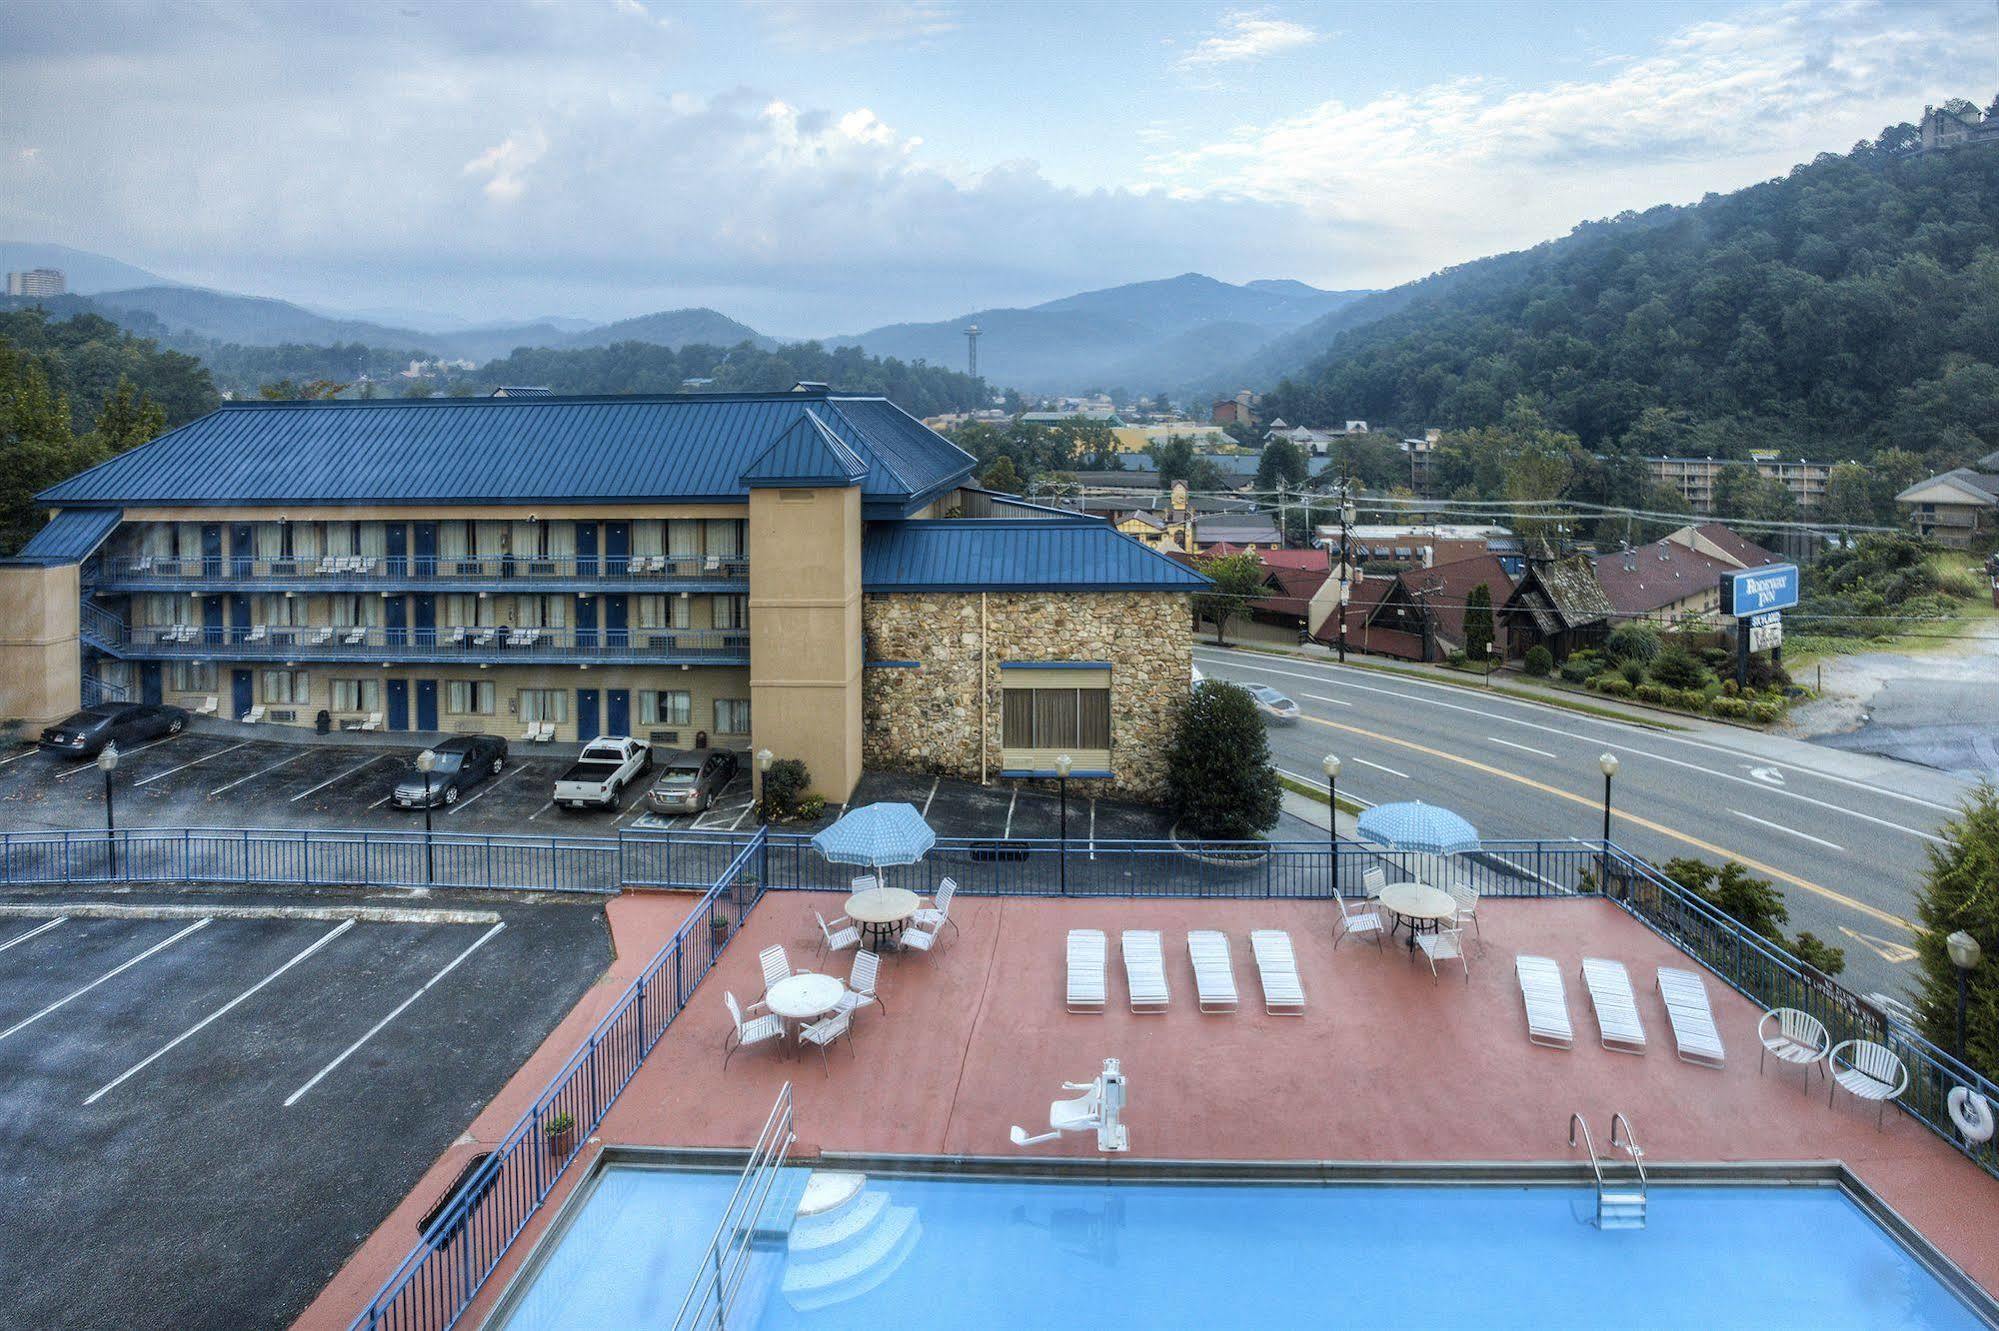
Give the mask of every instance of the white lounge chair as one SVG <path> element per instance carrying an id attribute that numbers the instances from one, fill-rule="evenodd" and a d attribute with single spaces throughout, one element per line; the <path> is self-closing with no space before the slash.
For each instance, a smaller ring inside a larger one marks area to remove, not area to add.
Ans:
<path id="1" fill-rule="evenodd" d="M 550 742 L 555 738 L 556 730 L 556 722 L 541 722 L 540 733 L 536 742 Z"/>
<path id="2" fill-rule="evenodd" d="M 915 925 L 933 932 L 939 931 L 943 925 L 948 924 L 956 931 L 958 927 L 949 917 L 950 905 L 957 889 L 955 881 L 947 876 L 941 880 L 935 895 L 928 906 L 920 905 L 912 918 Z"/>
<path id="3" fill-rule="evenodd" d="M 1250 933 L 1252 948 L 1264 993 L 1267 1013 L 1278 1015 L 1303 1015 L 1306 1000 L 1297 969 L 1295 955 L 1288 933 L 1280 930 L 1260 930 Z"/>
<path id="4" fill-rule="evenodd" d="M 1170 996 L 1165 969 L 1160 932 L 1152 930 L 1125 930 L 1122 934 L 1122 951 L 1127 977 L 1130 1006 L 1133 1012 L 1162 1013 L 1167 1010 Z"/>
<path id="5" fill-rule="evenodd" d="M 830 1070 L 826 1060 L 827 1047 L 844 1035 L 848 1038 L 850 1054 L 853 1053 L 851 1034 L 852 1011 L 838 1011 L 833 1014 L 803 1028 L 797 1037 L 802 1044 L 817 1045 L 822 1055 L 822 1068 Z"/>
<path id="6" fill-rule="evenodd" d="M 793 972 L 785 948 L 781 945 L 772 945 L 762 950 L 758 956 L 766 994 L 777 983 L 791 976 Z"/>
<path id="7" fill-rule="evenodd" d="M 1433 983 L 1438 977 L 1437 963 L 1441 960 L 1457 959 L 1464 970 L 1465 982 L 1469 982 L 1469 965 L 1464 950 L 1461 927 L 1447 927 L 1416 935 L 1416 942 L 1429 961 L 1433 974 Z"/>
<path id="8" fill-rule="evenodd" d="M 879 959 L 876 953 L 865 948 L 857 951 L 845 991 L 837 1001 L 836 1012 L 852 1012 L 869 1005 L 882 1006 L 878 993 Z"/>
<path id="9" fill-rule="evenodd" d="M 1093 929 L 1071 929 L 1067 937 L 1067 1010 L 1071 1012 L 1102 1012 L 1107 1004 L 1106 966 L 1107 945 L 1104 932 Z"/>
<path id="10" fill-rule="evenodd" d="M 1566 1003 L 1565 986 L 1558 964 L 1550 958 L 1526 955 L 1516 956 L 1516 972 L 1526 1013 L 1530 1043 L 1565 1049 L 1573 1048 L 1573 1030 Z"/>
<path id="11" fill-rule="evenodd" d="M 369 714 L 359 727 L 360 731 L 379 731 L 383 723 L 384 716 L 382 712 L 377 711 Z"/>
<path id="12" fill-rule="evenodd" d="M 539 723 L 528 722 L 521 737 L 524 742 L 531 742 L 537 740 L 539 733 Z"/>
<path id="13" fill-rule="evenodd" d="M 1345 896 L 1336 895 L 1334 899 L 1341 915 L 1342 929 L 1335 939 L 1335 950 L 1344 938 L 1349 935 L 1371 933 L 1375 936 L 1378 948 L 1382 946 L 1384 931 L 1382 918 L 1378 907 L 1371 904 L 1363 906 L 1350 906 Z"/>
<path id="14" fill-rule="evenodd" d="M 861 940 L 860 929 L 848 917 L 840 916 L 830 923 L 815 909 L 814 916 L 818 923 L 821 935 L 821 953 L 828 951 L 836 952 L 860 946 Z"/>
<path id="15" fill-rule="evenodd" d="M 1764 1052 L 1759 1057 L 1759 1076 L 1767 1056 L 1776 1056 L 1780 1061 L 1805 1068 L 1808 1083 L 1810 1067 L 1816 1065 L 1823 1076 L 1826 1072 L 1825 1061 L 1832 1045 L 1828 1032 L 1821 1022 L 1809 1014 L 1795 1008 L 1778 1008 L 1766 1012 L 1759 1022 L 1758 1035 Z"/>
<path id="16" fill-rule="evenodd" d="M 238 719 L 242 722 L 248 724 L 255 724 L 262 721 L 266 711 L 265 705 L 254 705 Z"/>
<path id="17" fill-rule="evenodd" d="M 1582 963 L 1582 975 L 1589 990 L 1599 1026 L 1601 1041 L 1604 1047 L 1637 1054 L 1645 1053 L 1646 1037 L 1626 968 L 1621 962 L 1585 957 Z"/>
<path id="18" fill-rule="evenodd" d="M 219 698 L 215 695 L 207 695 L 194 711 L 197 716 L 211 716 L 217 714 L 219 707 Z"/>
<path id="19" fill-rule="evenodd" d="M 245 643 L 263 642 L 268 636 L 268 626 L 260 624 L 252 627 L 244 639 Z"/>
<path id="20" fill-rule="evenodd" d="M 1239 1006 L 1227 936 L 1220 931 L 1196 930 L 1187 934 L 1189 954 L 1196 980 L 1199 1010 L 1203 1012 L 1233 1012 Z"/>
<path id="21" fill-rule="evenodd" d="M 1863 1040 L 1848 1040 L 1834 1046 L 1828 1055 L 1832 1084 L 1829 1088 L 1829 1106 L 1840 1088 L 1844 1088 L 1858 1098 L 1877 1102 L 1877 1130 L 1883 1125 L 1886 1103 L 1899 1097 L 1908 1087 L 1909 1075 L 1906 1067 L 1890 1049 L 1877 1043 Z"/>
<path id="22" fill-rule="evenodd" d="M 1683 969 L 1662 967 L 1657 970 L 1658 988 L 1666 1007 L 1678 1054 L 1683 1061 L 1718 1068 L 1724 1065 L 1725 1051 L 1715 1023 L 1705 985 L 1697 974 Z"/>
<path id="23" fill-rule="evenodd" d="M 742 1009 L 733 993 L 725 991 L 725 1002 L 732 1021 L 732 1028 L 725 1037 L 725 1050 L 724 1067 L 737 1050 L 754 1045 L 779 1040 L 783 1034 L 783 1022 L 774 1015 L 764 1015 L 746 1021 Z"/>

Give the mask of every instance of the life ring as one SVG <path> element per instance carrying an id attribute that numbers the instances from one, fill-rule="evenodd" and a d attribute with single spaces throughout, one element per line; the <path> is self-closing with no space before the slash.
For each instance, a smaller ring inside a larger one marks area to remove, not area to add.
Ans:
<path id="1" fill-rule="evenodd" d="M 1952 1088 L 1947 1097 L 1948 1111 L 1953 1122 L 1965 1139 L 1972 1144 L 1982 1144 L 1993 1139 L 1995 1128 L 1994 1110 L 1984 1096 L 1964 1085 Z"/>

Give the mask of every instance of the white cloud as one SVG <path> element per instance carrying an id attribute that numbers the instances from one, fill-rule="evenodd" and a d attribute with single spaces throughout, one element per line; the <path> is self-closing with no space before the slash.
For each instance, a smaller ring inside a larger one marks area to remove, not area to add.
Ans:
<path id="1" fill-rule="evenodd" d="M 1223 15 L 1217 32 L 1201 41 L 1176 62 L 1183 69 L 1206 69 L 1221 65 L 1254 62 L 1323 41 L 1323 35 L 1305 24 L 1273 16 L 1263 10 L 1232 10 Z"/>
<path id="2" fill-rule="evenodd" d="M 938 0 L 742 0 L 758 19 L 768 37 L 787 47 L 822 49 L 919 42 L 947 34 L 958 27 L 954 5 Z"/>
<path id="3" fill-rule="evenodd" d="M 488 177 L 482 189 L 488 197 L 499 202 L 510 203 L 520 198 L 525 189 L 525 175 L 547 152 L 547 138 L 539 129 L 517 135 L 510 135 L 463 166 L 464 175 Z"/>

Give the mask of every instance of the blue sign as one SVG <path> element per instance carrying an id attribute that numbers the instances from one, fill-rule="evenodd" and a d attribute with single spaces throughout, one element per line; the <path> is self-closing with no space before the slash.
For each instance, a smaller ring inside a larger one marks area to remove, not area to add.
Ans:
<path id="1" fill-rule="evenodd" d="M 1720 581 L 1721 614 L 1744 617 L 1795 607 L 1799 602 L 1800 579 L 1798 567 L 1789 563 L 1733 572 L 1723 575 Z"/>

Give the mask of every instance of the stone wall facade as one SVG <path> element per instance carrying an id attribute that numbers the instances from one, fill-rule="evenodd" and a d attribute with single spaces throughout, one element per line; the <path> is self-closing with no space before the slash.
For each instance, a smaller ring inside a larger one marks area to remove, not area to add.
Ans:
<path id="1" fill-rule="evenodd" d="M 863 753 L 867 766 L 986 780 L 1002 771 L 1001 664 L 1008 662 L 1104 661 L 1111 664 L 1112 780 L 1075 784 L 1144 799 L 1162 797 L 1177 705 L 1189 692 L 1192 664 L 1191 615 L 1187 593 L 1150 592 L 1058 593 L 885 593 L 865 595 L 863 609 L 867 662 L 863 691 Z M 983 761 L 980 736 L 982 688 L 985 700 Z"/>

